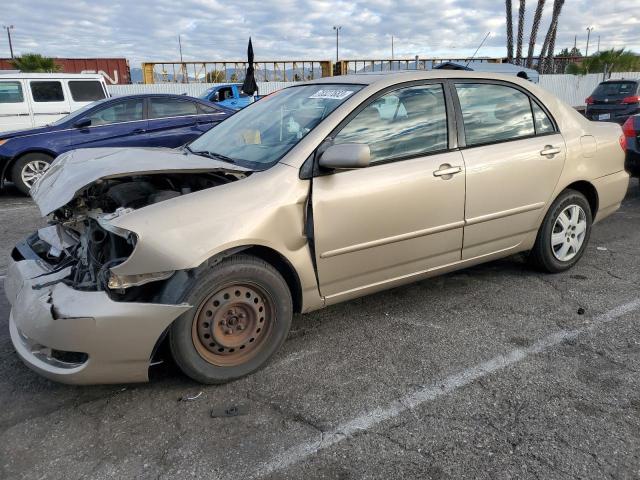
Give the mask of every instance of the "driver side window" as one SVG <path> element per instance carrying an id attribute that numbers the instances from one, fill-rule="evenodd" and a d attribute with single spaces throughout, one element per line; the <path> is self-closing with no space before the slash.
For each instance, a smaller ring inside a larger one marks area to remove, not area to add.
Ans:
<path id="1" fill-rule="evenodd" d="M 445 100 L 442 84 L 429 84 L 403 88 L 392 91 L 374 100 L 355 116 L 334 138 L 334 144 L 357 143 L 369 145 L 371 153 L 371 163 L 393 160 L 408 157 L 412 157 L 445 150 L 448 148 L 448 133 Z"/>
<path id="2" fill-rule="evenodd" d="M 91 114 L 87 118 L 91 119 L 91 126 L 97 126 L 132 121 L 143 120 L 143 99 L 131 99 L 120 102 L 100 110 Z"/>

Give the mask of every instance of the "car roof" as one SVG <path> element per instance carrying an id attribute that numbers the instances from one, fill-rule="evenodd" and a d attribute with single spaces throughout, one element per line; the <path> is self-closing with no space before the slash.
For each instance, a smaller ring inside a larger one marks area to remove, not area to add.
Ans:
<path id="1" fill-rule="evenodd" d="M 137 93 L 135 94 L 117 95 L 113 95 L 108 99 L 115 99 L 138 98 L 147 98 L 168 97 L 180 99 L 184 99 L 190 101 L 196 101 L 200 103 L 210 103 L 196 97 L 193 97 L 187 94 L 161 93 Z"/>
<path id="2" fill-rule="evenodd" d="M 39 79 L 62 79 L 85 80 L 102 80 L 104 77 L 100 74 L 78 73 L 16 73 L 13 71 L 4 72 L 0 71 L 0 79 L 4 80 L 11 79 L 30 79 L 34 78 Z"/>
<path id="3" fill-rule="evenodd" d="M 457 70 L 437 69 L 435 70 L 406 70 L 395 72 L 371 72 L 359 74 L 352 74 L 322 78 L 302 83 L 305 84 L 340 83 L 368 85 L 380 84 L 391 85 L 408 81 L 417 80 L 432 80 L 456 78 L 467 79 L 482 79 L 506 81 L 516 83 L 522 83 L 526 84 L 531 83 L 526 80 L 520 79 L 514 75 L 503 74 L 479 71 L 469 71 Z"/>
<path id="4" fill-rule="evenodd" d="M 618 83 L 625 82 L 634 83 L 638 83 L 640 80 L 636 79 L 630 79 L 621 78 L 617 79 L 611 79 L 600 82 L 601 84 L 604 83 Z"/>

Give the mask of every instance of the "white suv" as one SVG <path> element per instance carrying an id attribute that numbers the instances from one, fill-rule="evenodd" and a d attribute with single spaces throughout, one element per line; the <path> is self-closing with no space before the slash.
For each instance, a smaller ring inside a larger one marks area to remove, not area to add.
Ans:
<path id="1" fill-rule="evenodd" d="M 107 88 L 102 75 L 96 74 L 33 73 L 9 73 L 0 75 L 0 131 L 5 131 L 29 128 L 41 126 L 54 122 L 60 118 L 92 102 L 108 96 Z"/>

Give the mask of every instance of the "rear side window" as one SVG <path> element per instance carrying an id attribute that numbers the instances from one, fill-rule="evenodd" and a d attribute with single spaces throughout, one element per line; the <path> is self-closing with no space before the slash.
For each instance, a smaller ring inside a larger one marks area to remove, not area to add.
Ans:
<path id="1" fill-rule="evenodd" d="M 198 104 L 197 103 L 200 113 L 205 114 L 212 114 L 219 113 L 220 109 L 210 105 Z"/>
<path id="2" fill-rule="evenodd" d="M 596 89 L 592 95 L 596 97 L 601 97 L 630 96 L 636 94 L 637 86 L 637 82 L 631 82 L 627 81 L 625 82 L 611 82 L 601 83 Z"/>
<path id="3" fill-rule="evenodd" d="M 445 100 L 442 85 L 432 84 L 404 88 L 393 91 L 373 101 L 352 119 L 334 138 L 334 144 L 353 143 L 369 144 L 372 163 L 431 153 L 448 149 L 448 133 Z"/>
<path id="4" fill-rule="evenodd" d="M 143 119 L 143 99 L 129 99 L 98 110 L 86 117 L 91 119 L 91 126 L 106 125 L 116 123 L 138 121 Z"/>
<path id="5" fill-rule="evenodd" d="M 105 94 L 101 82 L 97 81 L 69 81 L 68 84 L 73 100 L 79 102 L 89 102 L 99 100 L 105 98 Z"/>
<path id="6" fill-rule="evenodd" d="M 65 100 L 63 92 L 61 81 L 31 81 L 30 86 L 33 99 L 36 102 L 60 102 Z"/>
<path id="7" fill-rule="evenodd" d="M 197 115 L 197 110 L 196 105 L 192 102 L 170 98 L 151 98 L 150 100 L 149 119 L 157 118 L 174 117 L 178 116 Z"/>
<path id="8" fill-rule="evenodd" d="M 0 82 L 0 103 L 22 103 L 24 99 L 22 88 L 20 82 Z"/>
<path id="9" fill-rule="evenodd" d="M 533 111 L 535 123 L 535 130 L 538 135 L 542 134 L 551 133 L 555 131 L 554 125 L 548 116 L 536 102 L 532 102 Z"/>
<path id="10" fill-rule="evenodd" d="M 517 89 L 503 85 L 464 83 L 456 84 L 456 88 L 460 102 L 465 130 L 466 144 L 470 146 L 509 140 L 536 135 L 529 97 Z"/>

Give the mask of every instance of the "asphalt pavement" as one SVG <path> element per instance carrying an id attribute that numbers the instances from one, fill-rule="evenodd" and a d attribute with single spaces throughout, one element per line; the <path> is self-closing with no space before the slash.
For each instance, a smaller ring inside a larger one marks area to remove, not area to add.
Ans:
<path id="1" fill-rule="evenodd" d="M 640 235 L 640 188 L 634 179 L 621 210 L 595 227 L 584 257 L 572 271 L 551 276 L 535 272 L 518 256 L 402 287 L 297 317 L 287 342 L 268 367 L 249 377 L 221 386 L 201 386 L 183 376 L 169 360 L 153 369 L 153 380 L 150 384 L 73 387 L 47 381 L 26 368 L 13 352 L 8 331 L 9 306 L 0 291 L 0 479 L 18 479 L 207 478 L 334 479 L 457 478 L 622 479 L 640 478 Z M 0 286 L 12 244 L 44 223 L 31 202 L 10 189 L 0 195 Z M 231 409 L 240 416 L 220 416 Z"/>

